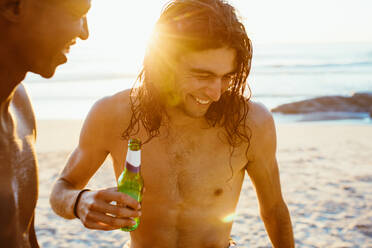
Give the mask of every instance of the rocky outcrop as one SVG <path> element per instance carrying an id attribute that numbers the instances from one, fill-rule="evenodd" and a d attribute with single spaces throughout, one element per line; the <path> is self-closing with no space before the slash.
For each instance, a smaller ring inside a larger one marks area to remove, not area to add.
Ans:
<path id="1" fill-rule="evenodd" d="M 288 114 L 301 114 L 319 112 L 364 112 L 369 113 L 372 119 L 372 93 L 368 92 L 366 93 L 356 93 L 349 97 L 339 96 L 327 96 L 310 99 L 281 105 L 271 110 L 273 112 Z"/>

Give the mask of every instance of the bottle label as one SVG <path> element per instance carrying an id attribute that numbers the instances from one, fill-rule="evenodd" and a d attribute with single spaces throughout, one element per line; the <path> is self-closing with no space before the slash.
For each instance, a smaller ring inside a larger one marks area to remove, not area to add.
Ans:
<path id="1" fill-rule="evenodd" d="M 138 173 L 140 170 L 140 166 L 134 166 L 127 161 L 126 162 L 125 166 L 127 169 L 128 170 L 134 173 Z"/>

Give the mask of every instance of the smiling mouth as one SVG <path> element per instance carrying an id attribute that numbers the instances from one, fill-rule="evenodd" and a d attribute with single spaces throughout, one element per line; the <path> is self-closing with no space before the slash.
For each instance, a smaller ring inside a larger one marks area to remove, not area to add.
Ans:
<path id="1" fill-rule="evenodd" d="M 70 51 L 70 47 L 75 44 L 76 44 L 76 41 L 74 40 L 72 41 L 65 46 L 62 51 L 64 54 L 68 54 Z"/>
<path id="2" fill-rule="evenodd" d="M 205 100 L 198 98 L 194 96 L 193 97 L 197 103 L 202 105 L 206 105 L 210 103 L 210 100 Z"/>
<path id="3" fill-rule="evenodd" d="M 70 47 L 65 47 L 62 51 L 63 54 L 68 54 L 70 50 Z"/>

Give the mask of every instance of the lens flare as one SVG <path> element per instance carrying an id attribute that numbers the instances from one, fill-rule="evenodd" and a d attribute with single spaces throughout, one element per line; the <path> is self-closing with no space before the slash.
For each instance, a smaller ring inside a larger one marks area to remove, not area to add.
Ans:
<path id="1" fill-rule="evenodd" d="M 222 219 L 222 222 L 226 223 L 230 222 L 234 222 L 233 221 L 236 216 L 236 213 L 234 212 L 228 215 Z"/>

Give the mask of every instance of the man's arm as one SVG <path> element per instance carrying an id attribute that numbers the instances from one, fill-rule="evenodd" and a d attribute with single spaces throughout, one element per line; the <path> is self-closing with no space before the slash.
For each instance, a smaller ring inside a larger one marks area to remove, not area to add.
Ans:
<path id="1" fill-rule="evenodd" d="M 10 163 L 7 157 L 7 151 L 6 142 L 2 141 L 0 136 L 0 200 L 0 223 L 1 221 L 0 230 L 0 243 L 6 247 L 17 247 L 17 236 L 18 232 L 16 224 L 16 204 L 12 184 L 12 168 Z"/>
<path id="2" fill-rule="evenodd" d="M 9 186 L 8 190 L 0 190 L 0 219 L 2 224 L 0 226 L 0 243 L 6 247 L 13 248 L 17 247 L 17 238 L 16 234 L 18 233 L 15 216 L 16 214 L 16 209 L 15 200 L 12 192 L 8 192 L 12 189 Z M 0 186 L 5 186 L 1 182 Z"/>
<path id="3" fill-rule="evenodd" d="M 29 241 L 32 248 L 38 248 L 40 247 L 37 241 L 37 238 L 34 225 L 35 214 L 34 212 L 34 216 L 32 218 L 31 225 L 30 223 L 29 237 Z"/>
<path id="4" fill-rule="evenodd" d="M 114 124 L 110 121 L 115 114 L 110 111 L 115 103 L 110 97 L 99 101 L 93 107 L 84 123 L 80 136 L 79 144 L 70 157 L 63 171 L 54 186 L 50 198 L 50 202 L 53 209 L 56 213 L 65 218 L 70 219 L 75 218 L 74 211 L 74 206 L 77 204 L 77 215 L 85 226 L 92 229 L 111 230 L 133 225 L 133 220 L 129 217 L 135 217 L 139 216 L 139 203 L 129 196 L 125 194 L 118 192 L 116 187 L 97 191 L 85 191 L 77 202 L 76 201 L 80 191 L 88 182 L 102 164 L 109 153 L 108 149 L 110 142 L 113 138 L 110 132 Z M 118 205 L 109 204 L 113 201 L 117 202 Z"/>
<path id="5" fill-rule="evenodd" d="M 271 241 L 274 247 L 294 247 L 294 241 L 291 222 L 289 212 L 282 196 L 279 174 L 278 166 L 276 158 L 276 133 L 273 119 L 270 113 L 261 105 L 255 104 L 252 110 L 255 119 L 252 130 L 252 140 L 251 147 L 254 155 L 253 160 L 249 162 L 246 169 L 255 187 L 259 203 L 261 216 Z"/>

